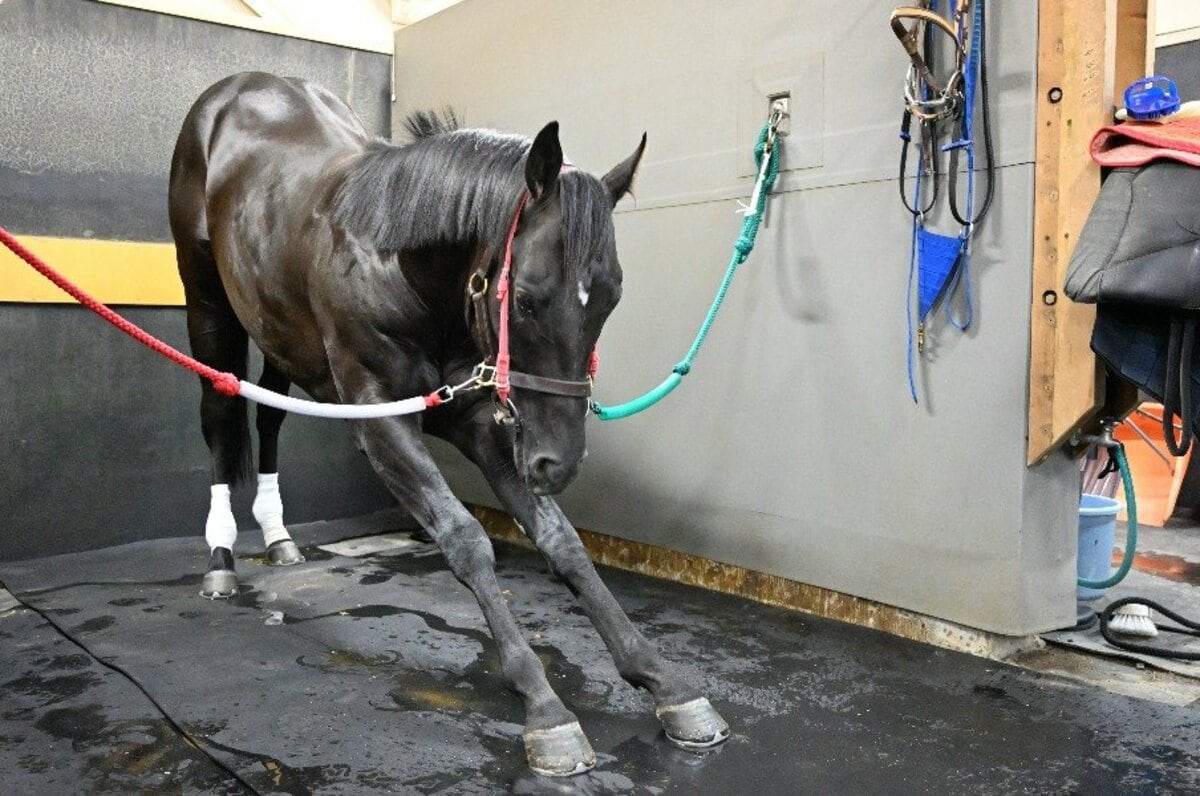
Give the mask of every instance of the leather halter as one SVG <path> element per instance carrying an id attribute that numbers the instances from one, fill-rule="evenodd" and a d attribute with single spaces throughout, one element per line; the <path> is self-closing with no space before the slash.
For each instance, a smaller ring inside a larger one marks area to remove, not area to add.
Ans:
<path id="1" fill-rule="evenodd" d="M 589 361 L 589 377 L 585 380 L 566 380 L 530 374 L 511 369 L 511 358 L 509 350 L 509 313 L 512 255 L 513 245 L 521 215 L 529 197 L 528 192 L 524 192 L 520 199 L 506 238 L 504 255 L 497 280 L 496 295 L 499 306 L 499 320 L 496 331 L 491 328 L 488 300 L 490 261 L 481 262 L 472 271 L 466 283 L 466 305 L 468 325 L 479 347 L 494 371 L 493 384 L 500 407 L 507 409 L 512 406 L 510 398 L 512 387 L 549 394 L 581 398 L 591 397 L 592 381 L 598 368 L 598 357 L 593 349 Z"/>

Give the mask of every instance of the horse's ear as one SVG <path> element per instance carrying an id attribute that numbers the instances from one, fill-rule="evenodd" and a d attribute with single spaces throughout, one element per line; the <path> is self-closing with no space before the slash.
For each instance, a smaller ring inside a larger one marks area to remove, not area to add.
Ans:
<path id="1" fill-rule="evenodd" d="M 537 134 L 528 153 L 525 170 L 526 183 L 533 199 L 538 199 L 556 183 L 563 164 L 563 155 L 558 135 L 559 126 L 557 121 L 551 121 Z"/>
<path id="2" fill-rule="evenodd" d="M 644 132 L 640 142 L 634 153 L 603 176 L 602 181 L 609 192 L 614 205 L 626 194 L 630 192 L 632 182 L 646 146 L 647 137 Z"/>

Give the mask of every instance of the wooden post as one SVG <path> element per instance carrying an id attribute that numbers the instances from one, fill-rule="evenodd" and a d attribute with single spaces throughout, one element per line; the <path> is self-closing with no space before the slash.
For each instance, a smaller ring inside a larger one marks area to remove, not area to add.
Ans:
<path id="1" fill-rule="evenodd" d="M 1103 374 L 1089 346 L 1095 307 L 1073 303 L 1061 293 L 1075 242 L 1100 188 L 1099 169 L 1090 160 L 1087 147 L 1096 129 L 1112 120 L 1113 98 L 1152 65 L 1153 33 L 1149 26 L 1153 16 L 1153 0 L 1109 0 L 1101 10 L 1095 0 L 1039 0 L 1039 14 L 1034 221 L 1029 412 L 1027 459 L 1033 465 L 1064 442 L 1101 408 L 1104 398 Z"/>
<path id="2" fill-rule="evenodd" d="M 1100 406 L 1097 364 L 1088 344 L 1095 315 L 1093 307 L 1071 303 L 1061 292 L 1074 243 L 1099 189 L 1099 171 L 1087 155 L 1087 145 L 1094 130 L 1109 120 L 1111 113 L 1106 38 L 1109 14 L 1097 13 L 1095 0 L 1040 0 L 1039 9 L 1036 140 L 1029 416 L 1027 459 L 1030 464 L 1040 460 L 1064 440 Z"/>
<path id="3" fill-rule="evenodd" d="M 1117 0 L 1115 18 L 1115 52 L 1113 98 L 1113 106 L 1119 107 L 1123 106 L 1123 91 L 1135 80 L 1153 73 L 1155 41 L 1155 0 Z"/>

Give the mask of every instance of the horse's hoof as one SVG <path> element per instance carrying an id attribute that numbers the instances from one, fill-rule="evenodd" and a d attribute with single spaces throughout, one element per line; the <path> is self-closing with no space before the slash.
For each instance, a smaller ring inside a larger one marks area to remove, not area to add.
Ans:
<path id="1" fill-rule="evenodd" d="M 596 755 L 577 721 L 546 729 L 528 730 L 523 734 L 528 761 L 531 769 L 538 774 L 554 777 L 564 777 L 586 772 L 596 765 Z"/>
<path id="2" fill-rule="evenodd" d="M 282 539 L 271 544 L 266 550 L 267 564 L 274 566 L 289 566 L 304 562 L 304 557 L 295 543 L 290 539 Z"/>
<path id="3" fill-rule="evenodd" d="M 660 707 L 655 710 L 669 741 L 685 749 L 703 749 L 718 745 L 729 738 L 729 726 L 705 698 L 701 697 L 678 705 Z"/>
<path id="4" fill-rule="evenodd" d="M 209 599 L 224 599 L 236 595 L 238 588 L 238 579 L 235 571 L 228 569 L 217 569 L 206 572 L 203 579 L 200 596 Z"/>

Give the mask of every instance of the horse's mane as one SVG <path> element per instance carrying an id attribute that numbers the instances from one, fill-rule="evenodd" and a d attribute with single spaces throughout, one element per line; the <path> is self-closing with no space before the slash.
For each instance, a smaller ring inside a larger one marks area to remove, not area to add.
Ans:
<path id="1" fill-rule="evenodd" d="M 438 112 L 424 111 L 411 114 L 404 123 L 413 140 L 400 146 L 377 139 L 351 168 L 333 198 L 333 219 L 353 234 L 371 242 L 380 251 L 414 250 L 438 245 L 477 244 L 494 254 L 502 247 L 525 184 L 524 162 L 532 142 L 524 137 L 480 129 L 461 129 L 453 110 Z M 575 168 L 560 174 L 559 187 L 567 263 L 582 268 L 610 242 L 612 202 L 606 190 L 597 178 Z"/>
<path id="2" fill-rule="evenodd" d="M 418 110 L 411 113 L 405 119 L 402 124 L 413 140 L 451 132 L 463 126 L 454 108 L 448 107 L 439 112 L 431 110 Z"/>

